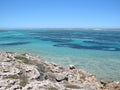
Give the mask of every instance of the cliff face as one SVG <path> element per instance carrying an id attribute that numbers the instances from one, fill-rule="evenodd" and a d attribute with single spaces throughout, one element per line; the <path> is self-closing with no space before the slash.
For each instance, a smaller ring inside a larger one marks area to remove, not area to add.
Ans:
<path id="1" fill-rule="evenodd" d="M 95 76 L 83 70 L 79 69 L 75 69 L 75 67 L 73 66 L 68 67 L 70 68 L 64 68 L 53 63 L 48 62 L 40 59 L 39 57 L 30 55 L 31 54 L 23 54 L 19 55 L 15 53 L 0 51 L 0 90 L 119 90 L 119 83 L 115 84 L 114 82 L 115 85 L 111 84 L 106 85 L 106 83 L 102 82 L 102 85 L 101 83 L 97 81 Z M 114 88 L 116 84 L 116 89 L 114 89 Z"/>

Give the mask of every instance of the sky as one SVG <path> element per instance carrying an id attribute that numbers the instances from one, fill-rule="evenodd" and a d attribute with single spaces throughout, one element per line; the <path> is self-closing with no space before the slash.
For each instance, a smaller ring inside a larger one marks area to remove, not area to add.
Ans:
<path id="1" fill-rule="evenodd" d="M 120 0 L 0 0 L 0 28 L 102 28 L 120 28 Z"/>

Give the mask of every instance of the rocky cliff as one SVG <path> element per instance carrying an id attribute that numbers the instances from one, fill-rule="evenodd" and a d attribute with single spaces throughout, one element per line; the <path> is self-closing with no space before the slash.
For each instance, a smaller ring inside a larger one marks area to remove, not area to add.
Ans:
<path id="1" fill-rule="evenodd" d="M 107 83 L 100 81 L 102 82 L 97 81 L 95 75 L 89 73 L 83 70 L 79 69 L 76 69 L 72 64 L 70 67 L 66 68 L 60 66 L 54 63 L 47 62 L 36 56 L 33 56 L 29 54 L 21 54 L 21 55 L 14 53 L 10 52 L 0 51 L 0 90 L 120 90 L 120 83 L 118 82 L 115 83 L 113 82 L 106 84 Z"/>

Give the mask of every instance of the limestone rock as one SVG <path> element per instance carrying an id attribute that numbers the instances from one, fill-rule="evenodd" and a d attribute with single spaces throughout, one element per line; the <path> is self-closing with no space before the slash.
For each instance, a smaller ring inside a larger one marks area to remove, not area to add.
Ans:
<path id="1" fill-rule="evenodd" d="M 120 84 L 119 82 L 115 82 L 107 83 L 104 85 L 103 85 L 104 83 L 96 80 L 96 76 L 85 71 L 80 69 L 76 69 L 74 65 L 70 65 L 69 68 L 65 68 L 58 65 L 57 64 L 48 62 L 43 60 L 37 56 L 33 56 L 30 54 L 21 54 L 21 55 L 14 53 L 2 51 L 0 51 L 0 90 L 119 90 L 120 88 Z"/>
<path id="2" fill-rule="evenodd" d="M 73 70 L 71 69 L 75 69 L 75 66 L 74 65 L 70 65 L 69 68 L 69 69 Z"/>
<path id="3" fill-rule="evenodd" d="M 57 73 L 56 72 L 55 77 L 58 83 L 59 82 L 60 82 L 64 80 L 68 81 L 68 79 L 67 75 L 59 73 Z"/>

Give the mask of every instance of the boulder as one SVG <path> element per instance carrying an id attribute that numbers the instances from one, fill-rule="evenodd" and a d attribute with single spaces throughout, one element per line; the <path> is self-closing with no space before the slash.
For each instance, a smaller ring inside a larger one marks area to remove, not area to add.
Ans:
<path id="1" fill-rule="evenodd" d="M 56 74 L 55 75 L 56 81 L 59 82 L 63 81 L 64 80 L 68 81 L 68 76 L 64 74 L 58 73 Z"/>
<path id="2" fill-rule="evenodd" d="M 75 69 L 75 66 L 73 65 L 69 65 L 69 69 L 71 70 Z"/>

